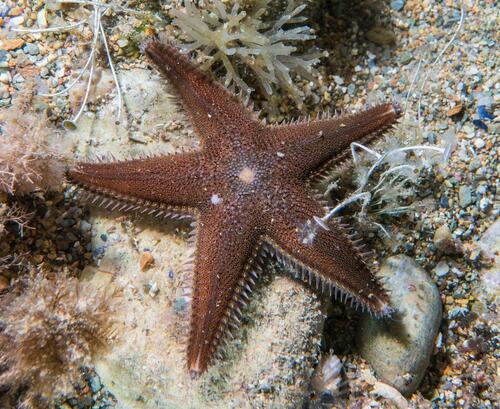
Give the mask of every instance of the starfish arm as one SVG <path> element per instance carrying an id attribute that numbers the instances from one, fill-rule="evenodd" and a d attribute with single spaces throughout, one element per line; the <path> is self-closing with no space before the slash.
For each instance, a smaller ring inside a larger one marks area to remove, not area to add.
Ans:
<path id="1" fill-rule="evenodd" d="M 296 190 L 287 192 L 287 196 L 293 203 L 285 214 L 274 216 L 273 228 L 265 236 L 266 248 L 274 255 L 292 269 L 296 276 L 308 281 L 314 287 L 320 288 L 324 291 L 329 291 L 331 295 L 340 296 L 345 302 L 351 297 L 351 303 L 365 307 L 377 315 L 385 315 L 390 312 L 388 296 L 378 282 L 373 271 L 367 264 L 361 249 L 350 237 L 350 232 L 335 221 L 326 222 L 316 221 L 315 217 L 320 218 L 324 215 L 325 211 L 321 205 L 304 191 Z"/>
<path id="2" fill-rule="evenodd" d="M 389 104 L 384 104 L 350 115 L 335 118 L 323 119 L 307 122 L 271 127 L 270 138 L 271 145 L 282 153 L 284 158 L 291 164 L 291 169 L 295 168 L 299 174 L 306 175 L 312 172 L 345 154 L 351 143 L 356 141 L 367 142 L 383 132 L 395 123 L 400 114 L 400 109 L 397 105 Z"/>
<path id="3" fill-rule="evenodd" d="M 122 204 L 130 209 L 147 211 L 149 208 L 151 214 L 156 213 L 157 215 L 166 214 L 171 210 L 175 213 L 194 213 L 194 209 L 209 201 L 209 197 L 204 188 L 205 180 L 210 176 L 210 169 L 202 166 L 203 159 L 200 153 L 196 152 L 146 158 L 133 160 L 104 163 L 79 163 L 72 169 L 67 174 L 70 181 L 97 198 L 102 198 L 101 204 L 109 206 L 113 203 Z"/>
<path id="4" fill-rule="evenodd" d="M 220 343 L 234 325 L 239 323 L 239 304 L 241 297 L 248 287 L 248 282 L 252 282 L 251 275 L 256 274 L 251 271 L 253 261 L 257 255 L 259 235 L 255 228 L 256 217 L 235 215 L 230 212 L 231 207 L 218 206 L 201 214 L 198 220 L 195 238 L 196 242 L 196 249 L 194 263 L 193 291 L 191 313 L 191 326 L 188 343 L 187 356 L 187 365 L 193 376 L 204 372 L 219 347 Z"/>
<path id="5" fill-rule="evenodd" d="M 219 83 L 209 78 L 207 74 L 203 73 L 173 46 L 157 42 L 151 42 L 146 47 L 146 52 L 159 69 L 173 85 L 176 90 L 197 134 L 201 139 L 202 147 L 217 152 L 222 143 L 229 143 L 245 133 L 253 134 L 264 127 L 254 119 L 255 114 L 243 105 L 237 96 L 231 93 Z"/>

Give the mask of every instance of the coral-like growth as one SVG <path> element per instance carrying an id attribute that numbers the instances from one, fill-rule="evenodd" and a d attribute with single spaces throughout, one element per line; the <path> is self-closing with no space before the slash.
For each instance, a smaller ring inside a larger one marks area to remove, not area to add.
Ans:
<path id="1" fill-rule="evenodd" d="M 105 347 L 112 338 L 114 323 L 113 312 L 115 308 L 111 300 L 115 299 L 114 295 L 80 284 L 77 279 L 59 276 L 50 278 L 42 273 L 32 273 L 18 282 L 16 288 L 0 298 L 0 386 L 7 387 L 11 395 L 20 394 L 21 407 L 29 407 L 46 404 L 61 395 L 70 391 L 72 383 L 79 379 L 81 367 L 90 364 L 92 356 L 99 349 Z"/>
<path id="2" fill-rule="evenodd" d="M 10 223 L 14 223 L 18 225 L 21 237 L 23 235 L 23 231 L 29 221 L 33 215 L 33 213 L 29 213 L 21 207 L 17 205 L 8 206 L 6 203 L 0 203 L 0 239 L 4 236 L 6 232 L 6 226 Z"/>
<path id="3" fill-rule="evenodd" d="M 205 66 L 222 64 L 226 72 L 226 86 L 234 82 L 245 94 L 253 91 L 244 79 L 251 75 L 269 96 L 278 88 L 288 91 L 299 103 L 302 98 L 300 92 L 292 80 L 292 75 L 297 74 L 310 77 L 313 66 L 319 61 L 314 55 L 308 56 L 295 54 L 297 49 L 292 43 L 315 38 L 307 25 L 296 25 L 305 21 L 306 17 L 298 15 L 304 10 L 305 5 L 296 6 L 295 0 L 288 0 L 286 8 L 275 21 L 266 21 L 265 16 L 271 6 L 270 0 L 258 0 L 247 10 L 240 9 L 238 3 L 234 3 L 230 10 L 226 10 L 226 5 L 219 0 L 213 0 L 208 9 L 197 9 L 190 0 L 184 0 L 184 9 L 173 11 L 175 18 L 172 23 L 182 29 L 182 37 L 190 43 L 183 46 L 188 50 L 201 50 L 210 58 Z"/>
<path id="4" fill-rule="evenodd" d="M 64 160 L 60 147 L 51 146 L 49 135 L 55 131 L 49 128 L 45 112 L 36 112 L 34 97 L 34 86 L 32 82 L 26 84 L 24 90 L 15 97 L 11 106 L 0 112 L 0 191 L 17 195 L 27 194 L 37 190 L 55 190 L 59 188 L 63 180 L 64 168 Z"/>
<path id="5" fill-rule="evenodd" d="M 356 191 L 340 203 L 327 215 L 321 220 L 325 221 L 355 202 L 360 203 L 359 209 L 351 213 L 361 231 L 377 231 L 387 238 L 392 237 L 384 225 L 387 217 L 401 215 L 415 210 L 415 204 L 420 184 L 431 177 L 435 171 L 447 161 L 455 143 L 454 135 L 444 137 L 441 146 L 427 145 L 403 145 L 399 141 L 405 139 L 407 133 L 419 131 L 412 128 L 411 124 L 405 122 L 397 127 L 392 138 L 385 143 L 384 151 L 380 153 L 359 143 L 353 143 L 351 147 L 353 162 L 352 178 Z M 334 181 L 328 188 L 335 188 L 338 181 Z"/>

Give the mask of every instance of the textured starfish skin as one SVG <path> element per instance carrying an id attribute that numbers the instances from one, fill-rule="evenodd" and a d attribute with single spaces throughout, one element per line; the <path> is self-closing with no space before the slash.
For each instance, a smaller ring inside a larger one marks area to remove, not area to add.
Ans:
<path id="1" fill-rule="evenodd" d="M 101 199 L 101 204 L 127 210 L 138 210 L 159 216 L 190 214 L 196 218 L 191 324 L 187 350 L 187 368 L 195 374 L 205 371 L 226 334 L 239 321 L 240 305 L 250 292 L 250 286 L 260 270 L 257 260 L 264 253 L 273 255 L 284 262 L 297 276 L 317 287 L 368 308 L 378 316 L 389 312 L 388 298 L 352 237 L 349 229 L 333 220 L 328 221 L 328 230 L 318 227 L 312 218 L 325 216 L 325 209 L 308 186 L 308 180 L 320 169 L 344 158 L 352 142 L 372 139 L 394 124 L 400 112 L 397 106 L 384 104 L 353 115 L 284 125 L 266 126 L 229 91 L 203 74 L 172 46 L 152 41 L 146 48 L 146 52 L 159 69 L 174 86 L 200 140 L 201 149 L 195 152 L 105 163 L 81 163 L 68 172 L 69 178 L 92 197 Z M 308 232 L 313 232 L 312 238 L 305 239 Z"/>

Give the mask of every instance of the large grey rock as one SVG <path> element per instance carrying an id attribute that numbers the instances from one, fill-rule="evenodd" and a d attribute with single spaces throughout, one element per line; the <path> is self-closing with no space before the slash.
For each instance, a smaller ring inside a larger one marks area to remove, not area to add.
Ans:
<path id="1" fill-rule="evenodd" d="M 93 252 L 99 261 L 97 266 L 87 266 L 82 278 L 101 286 L 117 286 L 122 295 L 122 306 L 116 316 L 119 323 L 117 334 L 120 340 L 95 358 L 96 370 L 105 385 L 118 399 L 117 408 L 127 409 L 222 408 L 300 408 L 318 353 L 324 318 L 316 296 L 297 282 L 284 277 L 279 277 L 256 291 L 244 315 L 248 320 L 229 344 L 227 360 L 219 361 L 198 379 L 192 381 L 185 366 L 186 333 L 189 325 L 189 300 L 181 288 L 190 282 L 190 275 L 186 266 L 194 249 L 186 241 L 189 226 L 183 224 L 108 212 L 93 208 L 91 215 Z M 175 152 L 179 147 L 195 147 L 196 139 L 186 130 L 168 132 L 167 136 L 158 134 L 158 129 L 166 129 L 168 123 L 179 118 L 158 77 L 145 70 L 135 70 L 120 73 L 127 115 L 119 125 L 114 122 L 111 103 L 100 114 L 82 117 L 77 130 L 67 136 L 75 139 L 77 156 L 112 153 L 119 158 L 151 151 Z M 148 252 L 148 266 L 141 269 L 141 256 Z M 134 139 L 130 139 L 130 126 L 135 126 Z"/>
<path id="2" fill-rule="evenodd" d="M 442 307 L 439 293 L 437 288 L 425 271 L 421 268 L 409 257 L 401 255 L 388 258 L 382 265 L 380 273 L 385 287 L 389 290 L 391 305 L 397 311 L 392 318 L 382 320 L 373 318 L 367 315 L 362 320 L 357 337 L 357 342 L 362 356 L 371 364 L 379 378 L 398 389 L 402 393 L 406 395 L 410 394 L 417 388 L 423 377 L 433 350 L 434 342 L 440 325 L 442 313 Z"/>

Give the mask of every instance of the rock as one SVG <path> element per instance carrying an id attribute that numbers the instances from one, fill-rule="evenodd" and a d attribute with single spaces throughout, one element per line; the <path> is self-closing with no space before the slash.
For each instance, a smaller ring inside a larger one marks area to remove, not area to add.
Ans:
<path id="1" fill-rule="evenodd" d="M 376 382 L 373 386 L 371 393 L 373 395 L 380 396 L 390 401 L 394 404 L 397 409 L 405 409 L 409 408 L 408 401 L 403 397 L 399 391 L 391 386 L 381 382 Z"/>
<path id="2" fill-rule="evenodd" d="M 93 393 L 96 393 L 100 391 L 102 387 L 101 382 L 98 376 L 93 376 L 95 377 L 91 377 L 90 382 L 90 387 Z"/>
<path id="3" fill-rule="evenodd" d="M 484 302 L 497 304 L 500 299 L 500 217 L 489 227 L 483 235 L 478 243 L 478 246 L 481 250 L 481 258 L 485 259 L 484 266 L 480 271 L 479 274 L 481 282 L 481 287 L 485 290 L 482 292 L 485 296 Z"/>
<path id="4" fill-rule="evenodd" d="M 391 8 L 396 11 L 400 11 L 404 8 L 405 2 L 404 0 L 392 0 L 390 4 Z"/>
<path id="5" fill-rule="evenodd" d="M 445 224 L 436 229 L 433 240 L 433 242 L 436 247 L 436 249 L 446 255 L 458 255 L 463 254 L 463 248 L 462 244 L 460 240 L 454 238 L 448 226 Z"/>
<path id="6" fill-rule="evenodd" d="M 140 263 L 139 261 L 141 271 L 144 271 L 150 267 L 154 262 L 154 258 L 151 252 L 147 251 L 143 253 L 140 258 Z"/>
<path id="7" fill-rule="evenodd" d="M 46 28 L 48 27 L 47 14 L 47 10 L 46 8 L 42 8 L 42 9 L 38 11 L 37 16 L 37 20 L 38 28 Z"/>
<path id="8" fill-rule="evenodd" d="M 333 354 L 329 354 L 324 356 L 315 371 L 311 384 L 315 392 L 321 397 L 333 397 L 340 392 L 339 391 L 342 382 L 342 372 L 343 364 L 337 356 Z"/>
<path id="9" fill-rule="evenodd" d="M 87 232 L 91 231 L 92 227 L 92 225 L 85 220 L 81 219 L 83 220 L 80 220 L 80 230 L 83 232 Z"/>
<path id="10" fill-rule="evenodd" d="M 401 64 L 405 65 L 409 63 L 409 62 L 413 60 L 413 56 L 412 53 L 408 52 L 404 52 L 400 55 L 399 59 Z"/>
<path id="11" fill-rule="evenodd" d="M 313 369 L 317 363 L 324 317 L 315 294 L 301 284 L 285 277 L 278 277 L 266 285 L 257 288 L 243 313 L 244 321 L 227 348 L 227 359 L 217 361 L 198 379 L 192 380 L 184 364 L 190 306 L 190 300 L 183 290 L 191 278 L 185 264 L 190 262 L 194 248 L 186 240 L 187 225 L 179 229 L 179 222 L 109 212 L 92 207 L 89 222 L 92 227 L 92 252 L 99 257 L 99 266 L 87 266 L 81 278 L 100 286 L 117 285 L 124 295 L 123 308 L 116 314 L 121 326 L 117 334 L 121 340 L 95 357 L 94 363 L 105 389 L 109 389 L 118 399 L 116 409 L 197 408 L 236 408 L 257 407 L 298 408 L 306 395 Z M 76 156 L 83 159 L 87 155 L 111 152 L 118 157 L 137 156 L 149 151 L 174 153 L 177 148 L 198 146 L 196 139 L 184 129 L 172 131 L 166 143 L 159 138 L 145 138 L 146 144 L 132 144 L 128 138 L 129 131 L 126 118 L 116 125 L 111 102 L 96 117 L 82 116 L 75 131 L 66 134 L 76 142 Z M 134 121 L 137 131 L 147 135 L 158 131 L 157 125 L 181 118 L 158 76 L 146 70 L 136 69 L 119 73 L 125 101 L 125 111 Z M 148 249 L 154 256 L 154 262 L 142 272 L 137 268 L 138 258 L 137 249 Z M 109 236 L 105 243 L 100 238 L 103 233 Z M 116 216 L 122 216 L 121 222 L 117 224 Z"/>
<path id="12" fill-rule="evenodd" d="M 27 43 L 24 48 L 25 53 L 32 55 L 38 55 L 40 51 L 38 46 L 35 44 L 31 43 Z"/>
<path id="13" fill-rule="evenodd" d="M 460 186 L 459 191 L 459 198 L 460 206 L 463 208 L 467 207 L 468 205 L 472 203 L 472 189 L 468 186 Z"/>
<path id="14" fill-rule="evenodd" d="M 357 341 L 361 355 L 371 364 L 380 379 L 396 388 L 404 395 L 409 395 L 417 388 L 423 377 L 433 350 L 434 342 L 441 322 L 442 310 L 440 296 L 437 288 L 425 271 L 410 258 L 404 255 L 397 255 L 389 258 L 382 264 L 380 274 L 385 287 L 390 291 L 391 306 L 396 310 L 395 317 L 383 320 L 376 319 L 368 315 L 364 316 L 360 325 L 357 335 Z"/>
<path id="15" fill-rule="evenodd" d="M 20 38 L 15 38 L 11 39 L 4 39 L 0 41 L 0 49 L 8 51 L 13 50 L 20 48 L 24 45 L 24 40 Z"/>
<path id="16" fill-rule="evenodd" d="M 447 275 L 449 271 L 449 267 L 447 262 L 443 260 L 436 265 L 435 270 L 437 276 L 439 277 L 443 277 Z"/>
<path id="17" fill-rule="evenodd" d="M 368 31 L 366 35 L 368 40 L 376 44 L 381 45 L 390 45 L 396 43 L 396 36 L 392 30 L 388 28 L 381 26 L 376 26 L 369 31 Z"/>
<path id="18" fill-rule="evenodd" d="M 463 109 L 463 105 L 460 103 L 451 108 L 447 111 L 447 116 L 451 117 L 459 114 L 462 113 Z"/>

